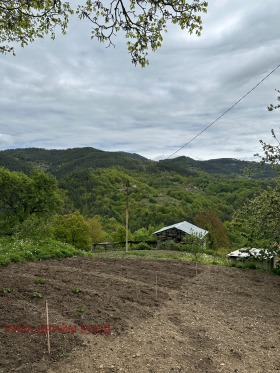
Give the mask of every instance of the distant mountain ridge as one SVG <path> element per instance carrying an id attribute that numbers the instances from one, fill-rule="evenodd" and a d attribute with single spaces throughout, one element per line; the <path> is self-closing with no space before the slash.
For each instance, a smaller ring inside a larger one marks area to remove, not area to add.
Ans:
<path id="1" fill-rule="evenodd" d="M 215 159 L 202 161 L 183 156 L 172 159 L 168 159 L 159 161 L 153 161 L 135 153 L 129 153 L 120 151 L 114 152 L 104 151 L 89 147 L 84 148 L 54 149 L 50 150 L 39 148 L 29 148 L 4 150 L 0 151 L 0 166 L 5 167 L 13 171 L 21 171 L 29 174 L 34 167 L 38 167 L 59 177 L 63 176 L 78 169 L 118 167 L 145 172 L 170 171 L 174 171 L 184 176 L 194 175 L 198 172 L 207 172 L 208 174 L 233 177 L 243 177 L 246 169 L 252 169 L 257 172 L 252 177 L 261 179 L 275 177 L 275 173 L 268 164 L 265 166 L 262 173 L 259 168 L 259 163 L 228 158 Z"/>

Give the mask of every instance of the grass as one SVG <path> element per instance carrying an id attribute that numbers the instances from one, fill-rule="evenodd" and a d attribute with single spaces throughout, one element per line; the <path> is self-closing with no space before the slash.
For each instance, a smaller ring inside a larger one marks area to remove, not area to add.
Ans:
<path id="1" fill-rule="evenodd" d="M 130 250 L 126 253 L 125 251 L 115 251 L 101 252 L 93 253 L 92 256 L 101 258 L 118 259 L 131 258 L 135 258 L 140 257 L 144 259 L 163 260 L 174 260 L 192 262 L 197 262 L 201 264 L 214 265 L 229 266 L 228 259 L 224 256 L 219 256 L 209 255 L 202 253 L 196 255 L 191 253 L 179 251 L 148 250 L 144 251 L 134 250 Z"/>
<path id="2" fill-rule="evenodd" d="M 14 262 L 22 262 L 40 260 L 47 259 L 68 257 L 80 255 L 88 255 L 87 253 L 81 250 L 75 248 L 71 245 L 67 244 L 51 239 L 38 240 L 34 239 L 17 239 L 13 237 L 0 237 L 0 266 L 4 266 Z"/>
<path id="3" fill-rule="evenodd" d="M 96 251 L 92 253 L 77 249 L 70 245 L 51 239 L 38 240 L 30 238 L 31 239 L 17 239 L 14 237 L 0 237 L 0 266 L 8 265 L 9 263 L 18 262 L 22 262 L 76 256 L 89 256 L 93 257 L 117 259 L 132 258 L 139 258 L 155 260 L 174 260 L 190 262 L 196 262 L 207 265 L 214 265 L 229 266 L 229 263 L 226 255 L 212 255 L 205 253 L 196 254 L 183 251 L 159 250 L 154 249 L 150 250 L 130 250 L 126 253 L 124 247 L 122 251 Z M 38 284 L 42 284 L 45 279 L 37 279 Z"/>

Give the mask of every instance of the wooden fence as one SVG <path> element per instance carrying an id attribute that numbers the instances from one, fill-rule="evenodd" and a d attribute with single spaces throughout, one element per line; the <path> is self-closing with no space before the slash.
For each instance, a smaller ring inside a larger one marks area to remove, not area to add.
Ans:
<path id="1" fill-rule="evenodd" d="M 107 251 L 121 250 L 125 250 L 126 241 L 121 241 L 119 242 L 109 242 L 93 243 L 92 252 L 97 251 Z M 156 245 L 157 241 L 152 240 L 142 241 L 136 241 L 130 240 L 129 239 L 128 244 L 137 244 L 144 243 L 150 245 Z"/>

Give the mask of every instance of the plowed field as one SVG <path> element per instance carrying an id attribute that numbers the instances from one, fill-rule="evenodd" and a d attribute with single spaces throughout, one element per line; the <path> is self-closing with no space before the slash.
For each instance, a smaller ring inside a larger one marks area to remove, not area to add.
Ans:
<path id="1" fill-rule="evenodd" d="M 10 265 L 0 270 L 0 372 L 46 373 L 115 373 L 119 372 L 140 373 L 201 373 L 231 372 L 246 373 L 265 373 L 280 372 L 280 277 L 259 271 L 213 266 L 200 266 L 196 268 L 194 264 L 172 261 L 158 261 L 133 259 L 119 260 L 75 257 L 74 258 Z M 51 354 L 48 353 L 46 330 L 46 300 L 48 305 Z"/>

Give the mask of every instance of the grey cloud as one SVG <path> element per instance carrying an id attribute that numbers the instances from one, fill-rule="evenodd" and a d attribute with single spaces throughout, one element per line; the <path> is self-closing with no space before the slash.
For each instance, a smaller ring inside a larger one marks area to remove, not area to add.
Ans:
<path id="1" fill-rule="evenodd" d="M 204 30 L 201 38 L 190 36 L 171 26 L 161 49 L 150 55 L 150 65 L 144 69 L 132 65 L 122 37 L 116 37 L 116 48 L 107 48 L 90 39 L 90 24 L 76 20 L 66 37 L 58 36 L 54 42 L 47 39 L 40 40 L 22 50 L 18 48 L 16 57 L 2 56 L 0 62 L 1 83 L 0 88 L 1 131 L 0 148 L 34 146 L 52 148 L 91 146 L 105 150 L 122 150 L 141 154 L 150 158 L 169 156 L 212 122 L 264 77 L 278 62 L 280 49 L 279 4 L 272 0 L 250 4 L 243 1 L 217 0 L 209 4 L 208 14 L 203 18 Z M 200 159 L 227 157 L 247 159 L 260 150 L 259 139 L 271 140 L 270 128 L 279 128 L 278 112 L 268 113 L 265 106 L 275 101 L 276 95 L 274 89 L 279 87 L 280 72 L 277 71 L 229 113 L 176 155 L 185 155 Z"/>

